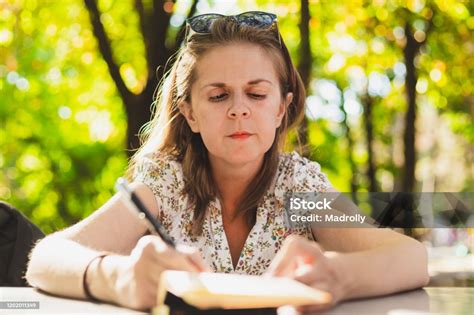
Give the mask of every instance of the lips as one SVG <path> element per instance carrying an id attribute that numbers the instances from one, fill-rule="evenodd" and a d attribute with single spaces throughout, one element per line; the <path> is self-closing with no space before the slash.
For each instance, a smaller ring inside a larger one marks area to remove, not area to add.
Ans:
<path id="1" fill-rule="evenodd" d="M 246 139 L 252 135 L 251 133 L 244 131 L 239 131 L 234 133 L 229 136 L 230 137 L 233 139 L 240 140 Z"/>

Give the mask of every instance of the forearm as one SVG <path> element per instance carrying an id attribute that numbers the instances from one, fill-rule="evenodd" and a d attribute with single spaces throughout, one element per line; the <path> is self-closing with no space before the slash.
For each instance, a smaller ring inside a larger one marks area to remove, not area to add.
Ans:
<path id="1" fill-rule="evenodd" d="M 99 252 L 81 245 L 73 241 L 56 237 L 49 236 L 38 243 L 32 251 L 26 275 L 27 281 L 33 286 L 54 294 L 77 298 L 85 298 L 83 287 L 83 277 L 84 271 L 89 262 L 95 257 L 99 255 Z"/>
<path id="2" fill-rule="evenodd" d="M 412 239 L 384 245 L 370 250 L 355 252 L 337 254 L 332 258 L 340 271 L 340 278 L 343 294 L 342 300 L 364 297 L 388 294 L 400 291 L 416 288 L 426 285 L 429 279 L 427 268 L 427 255 L 426 250 L 422 244 Z"/>

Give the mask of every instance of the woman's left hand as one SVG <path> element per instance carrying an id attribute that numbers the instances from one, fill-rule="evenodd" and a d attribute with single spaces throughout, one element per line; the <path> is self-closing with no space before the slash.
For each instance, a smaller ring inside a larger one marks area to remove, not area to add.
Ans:
<path id="1" fill-rule="evenodd" d="M 334 252 L 325 252 L 323 248 L 315 241 L 311 241 L 302 237 L 291 235 L 285 241 L 266 272 L 267 276 L 288 277 L 301 282 L 311 287 L 325 291 L 332 295 L 332 300 L 327 304 L 299 306 L 295 309 L 301 312 L 323 310 L 331 307 L 336 304 L 344 298 L 344 278 L 335 258 L 339 255 Z"/>

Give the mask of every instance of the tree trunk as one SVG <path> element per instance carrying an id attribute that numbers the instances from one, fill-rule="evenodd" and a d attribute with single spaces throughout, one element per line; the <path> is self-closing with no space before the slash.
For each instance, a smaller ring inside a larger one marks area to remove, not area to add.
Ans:
<path id="1" fill-rule="evenodd" d="M 146 87 L 141 94 L 135 96 L 129 100 L 124 101 L 127 117 L 127 132 L 126 143 L 127 153 L 130 157 L 140 146 L 140 141 L 138 136 L 140 129 L 144 124 L 150 120 L 151 114 L 151 103 L 153 99 L 153 95 L 157 81 L 155 82 L 150 82 Z"/>
<path id="2" fill-rule="evenodd" d="M 365 131 L 366 141 L 366 145 L 368 157 L 367 164 L 367 170 L 366 172 L 369 183 L 369 192 L 378 192 L 378 186 L 376 180 L 375 172 L 376 172 L 374 152 L 373 149 L 373 141 L 374 137 L 373 132 L 373 124 L 372 111 L 374 104 L 374 99 L 367 93 L 363 99 L 362 99 L 364 110 L 363 116 L 364 120 Z"/>
<path id="3" fill-rule="evenodd" d="M 169 21 L 172 13 L 165 11 L 164 0 L 153 0 L 153 8 L 150 12 L 146 11 L 141 0 L 135 0 L 135 8 L 140 20 L 140 28 L 144 39 L 147 59 L 148 79 L 146 85 L 141 93 L 137 95 L 129 91 L 124 82 L 120 74 L 118 65 L 114 60 L 110 41 L 100 20 L 100 13 L 97 5 L 96 0 L 84 0 L 85 5 L 89 13 L 94 35 L 97 39 L 100 52 L 106 63 L 110 74 L 124 103 L 125 111 L 127 115 L 127 132 L 126 143 L 127 153 L 129 158 L 140 145 L 138 135 L 141 127 L 151 119 L 151 106 L 155 89 L 164 74 L 166 62 L 176 51 L 180 46 L 184 38 L 185 23 L 181 26 L 176 38 L 175 45 L 171 48 L 166 48 L 165 41 L 169 26 Z M 188 17 L 194 15 L 197 5 L 197 0 L 194 0 L 188 13 Z"/>
<path id="4" fill-rule="evenodd" d="M 407 192 L 412 192 L 415 184 L 415 165 L 416 161 L 415 138 L 416 105 L 416 93 L 417 75 L 414 62 L 419 46 L 413 36 L 410 25 L 407 21 L 405 25 L 406 44 L 403 51 L 404 55 L 406 70 L 406 78 L 405 83 L 407 102 L 407 111 L 405 117 L 404 148 L 404 168 L 402 186 L 402 191 Z"/>
<path id="5" fill-rule="evenodd" d="M 301 0 L 301 17 L 299 26 L 300 34 L 300 44 L 299 48 L 300 56 L 300 61 L 297 67 L 299 73 L 301 77 L 306 90 L 308 91 L 308 89 L 311 77 L 312 63 L 312 56 L 310 42 L 310 32 L 309 28 L 310 16 L 308 0 Z M 310 153 L 308 139 L 308 121 L 306 115 L 305 115 L 297 131 L 298 140 L 303 156 L 309 157 Z"/>
<path id="6" fill-rule="evenodd" d="M 344 108 L 344 93 L 341 93 L 342 97 L 341 98 L 341 109 L 344 114 L 344 118 L 342 122 L 343 126 L 344 126 L 347 143 L 348 147 L 347 148 L 347 154 L 350 167 L 351 171 L 351 178 L 350 183 L 351 195 L 354 203 L 358 203 L 357 197 L 358 183 L 357 179 L 358 173 L 356 164 L 354 160 L 353 154 L 354 150 L 354 139 L 352 138 L 350 126 L 349 126 L 347 117 L 348 115 Z M 340 88 L 341 92 L 343 90 Z"/>
<path id="7" fill-rule="evenodd" d="M 402 179 L 402 191 L 411 192 L 415 189 L 415 177 L 416 155 L 415 141 L 416 133 L 415 127 L 417 106 L 416 103 L 416 94 L 417 74 L 415 64 L 415 59 L 421 48 L 426 42 L 433 27 L 433 19 L 436 12 L 435 5 L 429 8 L 433 12 L 427 21 L 427 25 L 424 38 L 421 42 L 416 40 L 410 25 L 410 17 L 411 13 L 407 14 L 404 30 L 406 39 L 406 44 L 403 50 L 404 60 L 406 68 L 406 73 L 405 86 L 407 102 L 407 111 L 405 117 L 405 121 L 404 144 L 405 148 L 404 153 L 404 167 Z"/>

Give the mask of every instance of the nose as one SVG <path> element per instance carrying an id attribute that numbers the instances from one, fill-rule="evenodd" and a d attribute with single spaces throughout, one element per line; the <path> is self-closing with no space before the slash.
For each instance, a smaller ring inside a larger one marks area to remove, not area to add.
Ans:
<path id="1" fill-rule="evenodd" d="M 234 97 L 232 101 L 231 107 L 229 108 L 228 113 L 229 118 L 233 119 L 242 118 L 248 118 L 250 115 L 250 110 L 246 103 L 245 102 L 244 98 L 238 97 Z"/>

